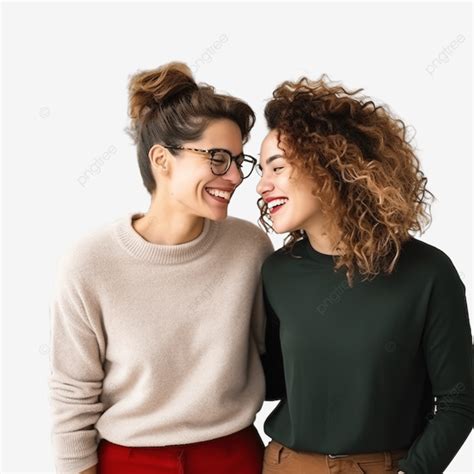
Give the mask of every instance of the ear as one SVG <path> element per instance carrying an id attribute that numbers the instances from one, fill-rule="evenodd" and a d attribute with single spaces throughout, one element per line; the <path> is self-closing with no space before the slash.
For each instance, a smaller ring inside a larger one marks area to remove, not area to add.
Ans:
<path id="1" fill-rule="evenodd" d="M 149 156 L 151 166 L 157 170 L 160 174 L 166 174 L 169 170 L 169 165 L 170 163 L 169 158 L 169 154 L 168 150 L 159 144 L 154 144 L 150 149 L 148 153 L 148 158 Z"/>

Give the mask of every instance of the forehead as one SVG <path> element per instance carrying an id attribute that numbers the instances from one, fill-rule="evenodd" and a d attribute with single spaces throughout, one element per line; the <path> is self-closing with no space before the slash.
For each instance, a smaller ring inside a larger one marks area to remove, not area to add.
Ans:
<path id="1" fill-rule="evenodd" d="M 276 156 L 281 157 L 285 154 L 282 148 L 278 147 L 278 137 L 276 131 L 272 130 L 267 134 L 262 143 L 260 153 L 260 163 L 265 165 L 267 160 Z"/>
<path id="2" fill-rule="evenodd" d="M 227 119 L 218 119 L 210 122 L 199 141 L 195 142 L 197 144 L 201 147 L 208 148 L 222 148 L 230 151 L 234 154 L 238 154 L 242 152 L 242 135 L 239 126 L 234 121 Z"/>

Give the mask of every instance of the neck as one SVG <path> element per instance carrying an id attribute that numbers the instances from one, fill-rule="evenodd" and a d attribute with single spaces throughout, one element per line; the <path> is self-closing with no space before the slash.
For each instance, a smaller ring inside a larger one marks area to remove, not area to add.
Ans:
<path id="1" fill-rule="evenodd" d="M 205 218 L 184 213 L 177 210 L 169 203 L 167 204 L 166 200 L 161 200 L 158 204 L 158 199 L 152 198 L 149 210 L 141 217 L 133 221 L 133 227 L 144 239 L 153 244 L 168 245 L 176 245 L 186 243 L 195 239 L 202 233 Z"/>
<path id="2" fill-rule="evenodd" d="M 341 233 L 335 226 L 331 224 L 332 220 L 319 215 L 317 219 L 312 220 L 312 222 L 303 228 L 308 237 L 311 246 L 320 253 L 331 255 L 338 255 L 342 253 L 342 244 L 339 243 Z"/>

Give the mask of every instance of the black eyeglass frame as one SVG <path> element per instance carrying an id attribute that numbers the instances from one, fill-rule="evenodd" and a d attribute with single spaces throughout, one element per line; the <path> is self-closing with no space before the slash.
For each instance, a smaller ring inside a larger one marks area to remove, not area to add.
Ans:
<path id="1" fill-rule="evenodd" d="M 197 152 L 201 153 L 205 153 L 210 155 L 210 163 L 211 171 L 214 175 L 219 176 L 225 175 L 231 167 L 233 161 L 235 162 L 240 172 L 241 168 L 237 160 L 242 157 L 244 161 L 252 163 L 252 167 L 249 173 L 245 177 L 241 172 L 242 179 L 245 179 L 251 175 L 254 170 L 257 163 L 257 159 L 250 155 L 242 153 L 238 155 L 233 156 L 229 150 L 221 148 L 203 149 L 193 148 L 178 146 L 168 146 L 164 145 L 164 148 L 176 150 L 184 150 Z M 215 173 L 212 166 L 212 161 L 216 152 L 223 152 L 228 154 L 231 158 L 224 172 L 220 173 Z"/>

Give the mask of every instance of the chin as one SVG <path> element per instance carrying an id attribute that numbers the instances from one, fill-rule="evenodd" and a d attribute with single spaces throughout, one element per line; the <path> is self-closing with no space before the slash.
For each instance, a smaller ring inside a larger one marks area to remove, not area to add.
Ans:
<path id="1" fill-rule="evenodd" d="M 212 220 L 218 221 L 222 221 L 226 219 L 227 217 L 227 213 L 224 214 L 219 216 L 217 216 L 212 218 Z"/>
<path id="2" fill-rule="evenodd" d="M 283 224 L 273 223 L 272 221 L 272 226 L 275 232 L 279 234 L 282 234 L 288 232 L 287 228 L 288 227 Z"/>
<path id="3" fill-rule="evenodd" d="M 272 222 L 272 226 L 276 233 L 280 234 L 289 233 L 297 230 L 301 228 L 300 227 L 293 225 L 295 224 L 283 222 L 278 222 L 278 220 L 277 219 L 275 223 Z"/>
<path id="4" fill-rule="evenodd" d="M 208 215 L 204 216 L 211 220 L 216 221 L 222 221 L 226 219 L 228 215 L 228 214 L 227 210 L 221 210 L 223 211 L 215 212 L 210 212 L 206 213 Z"/>

